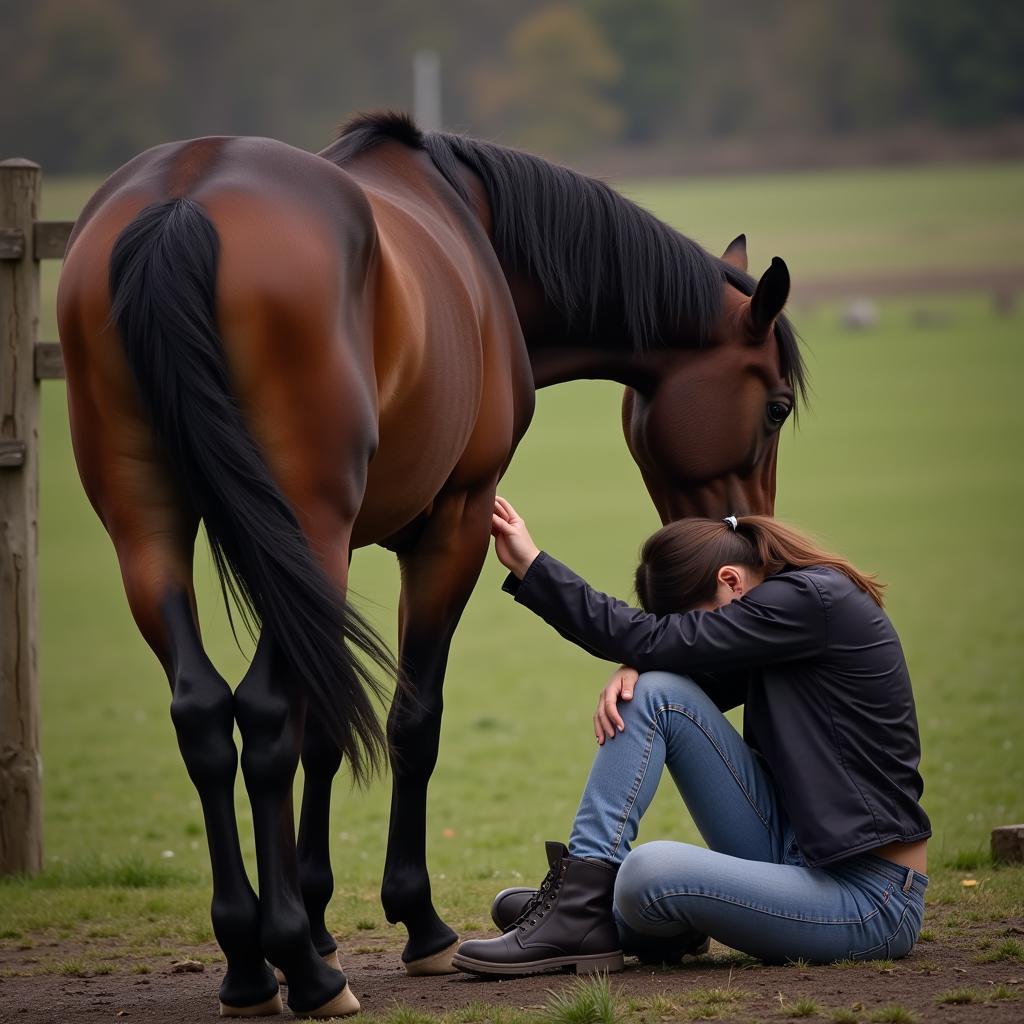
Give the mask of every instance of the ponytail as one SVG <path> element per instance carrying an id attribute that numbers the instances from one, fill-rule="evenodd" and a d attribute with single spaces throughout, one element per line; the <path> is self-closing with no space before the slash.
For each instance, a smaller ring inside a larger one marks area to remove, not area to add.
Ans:
<path id="1" fill-rule="evenodd" d="M 718 568 L 727 564 L 742 565 L 771 576 L 787 568 L 828 567 L 845 575 L 881 607 L 883 603 L 883 585 L 870 575 L 863 574 L 846 559 L 821 549 L 812 539 L 768 516 L 752 515 L 731 517 L 727 520 L 685 519 L 668 524 L 651 536 L 643 546 L 635 580 L 637 597 L 647 611 L 663 615 L 692 609 L 711 600 L 716 592 Z"/>

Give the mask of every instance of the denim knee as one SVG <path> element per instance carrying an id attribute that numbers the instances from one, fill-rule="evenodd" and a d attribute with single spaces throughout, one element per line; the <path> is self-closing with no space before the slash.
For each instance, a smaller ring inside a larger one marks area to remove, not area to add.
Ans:
<path id="1" fill-rule="evenodd" d="M 664 671 L 648 671 L 640 675 L 634 690 L 633 703 L 639 697 L 648 706 L 656 710 L 667 705 L 673 705 L 691 708 L 701 707 L 709 705 L 717 710 L 714 704 L 702 688 L 691 677 Z"/>
<path id="2" fill-rule="evenodd" d="M 644 934 L 658 934 L 662 927 L 645 914 L 644 910 L 654 899 L 653 889 L 656 883 L 665 879 L 666 857 L 678 861 L 682 844 L 673 841 L 661 840 L 647 843 L 635 848 L 625 857 L 618 871 L 614 889 L 614 905 L 620 916 L 631 929 Z M 665 922 L 670 928 L 675 926 Z"/>

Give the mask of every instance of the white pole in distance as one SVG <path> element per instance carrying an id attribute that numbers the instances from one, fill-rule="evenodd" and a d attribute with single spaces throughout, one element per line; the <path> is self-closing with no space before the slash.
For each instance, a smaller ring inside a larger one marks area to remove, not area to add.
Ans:
<path id="1" fill-rule="evenodd" d="M 414 93 L 414 119 L 419 128 L 425 131 L 440 131 L 442 126 L 441 85 L 441 61 L 437 51 L 424 49 L 416 52 L 413 61 Z"/>

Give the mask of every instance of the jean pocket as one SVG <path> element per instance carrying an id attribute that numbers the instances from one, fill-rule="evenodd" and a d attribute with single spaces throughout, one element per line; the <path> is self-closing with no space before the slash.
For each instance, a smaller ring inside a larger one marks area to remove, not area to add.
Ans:
<path id="1" fill-rule="evenodd" d="M 899 959 L 905 957 L 911 950 L 915 944 L 919 933 L 919 925 L 909 905 L 903 916 L 899 929 L 888 941 L 888 948 L 887 959 Z"/>
<path id="2" fill-rule="evenodd" d="M 849 957 L 853 960 L 865 960 L 888 959 L 904 955 L 906 951 L 897 954 L 892 951 L 909 918 L 914 917 L 910 913 L 909 901 L 894 896 L 895 886 L 888 882 L 882 895 L 879 908 L 866 924 L 876 942 L 871 946 L 850 952 Z"/>
<path id="3" fill-rule="evenodd" d="M 909 907 L 904 911 L 897 929 L 882 942 L 865 950 L 851 953 L 850 960 L 896 960 L 907 956 L 914 946 L 918 936 L 919 929 L 914 916 Z"/>

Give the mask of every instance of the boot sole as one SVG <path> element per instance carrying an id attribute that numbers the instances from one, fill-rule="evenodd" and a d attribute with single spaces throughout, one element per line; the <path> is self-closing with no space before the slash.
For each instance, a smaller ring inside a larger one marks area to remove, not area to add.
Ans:
<path id="1" fill-rule="evenodd" d="M 624 969 L 624 959 L 621 950 L 613 953 L 582 956 L 558 957 L 517 964 L 498 964 L 477 960 L 457 953 L 452 959 L 453 966 L 464 972 L 483 975 L 515 976 L 535 974 L 572 967 L 578 973 L 617 972 Z"/>

